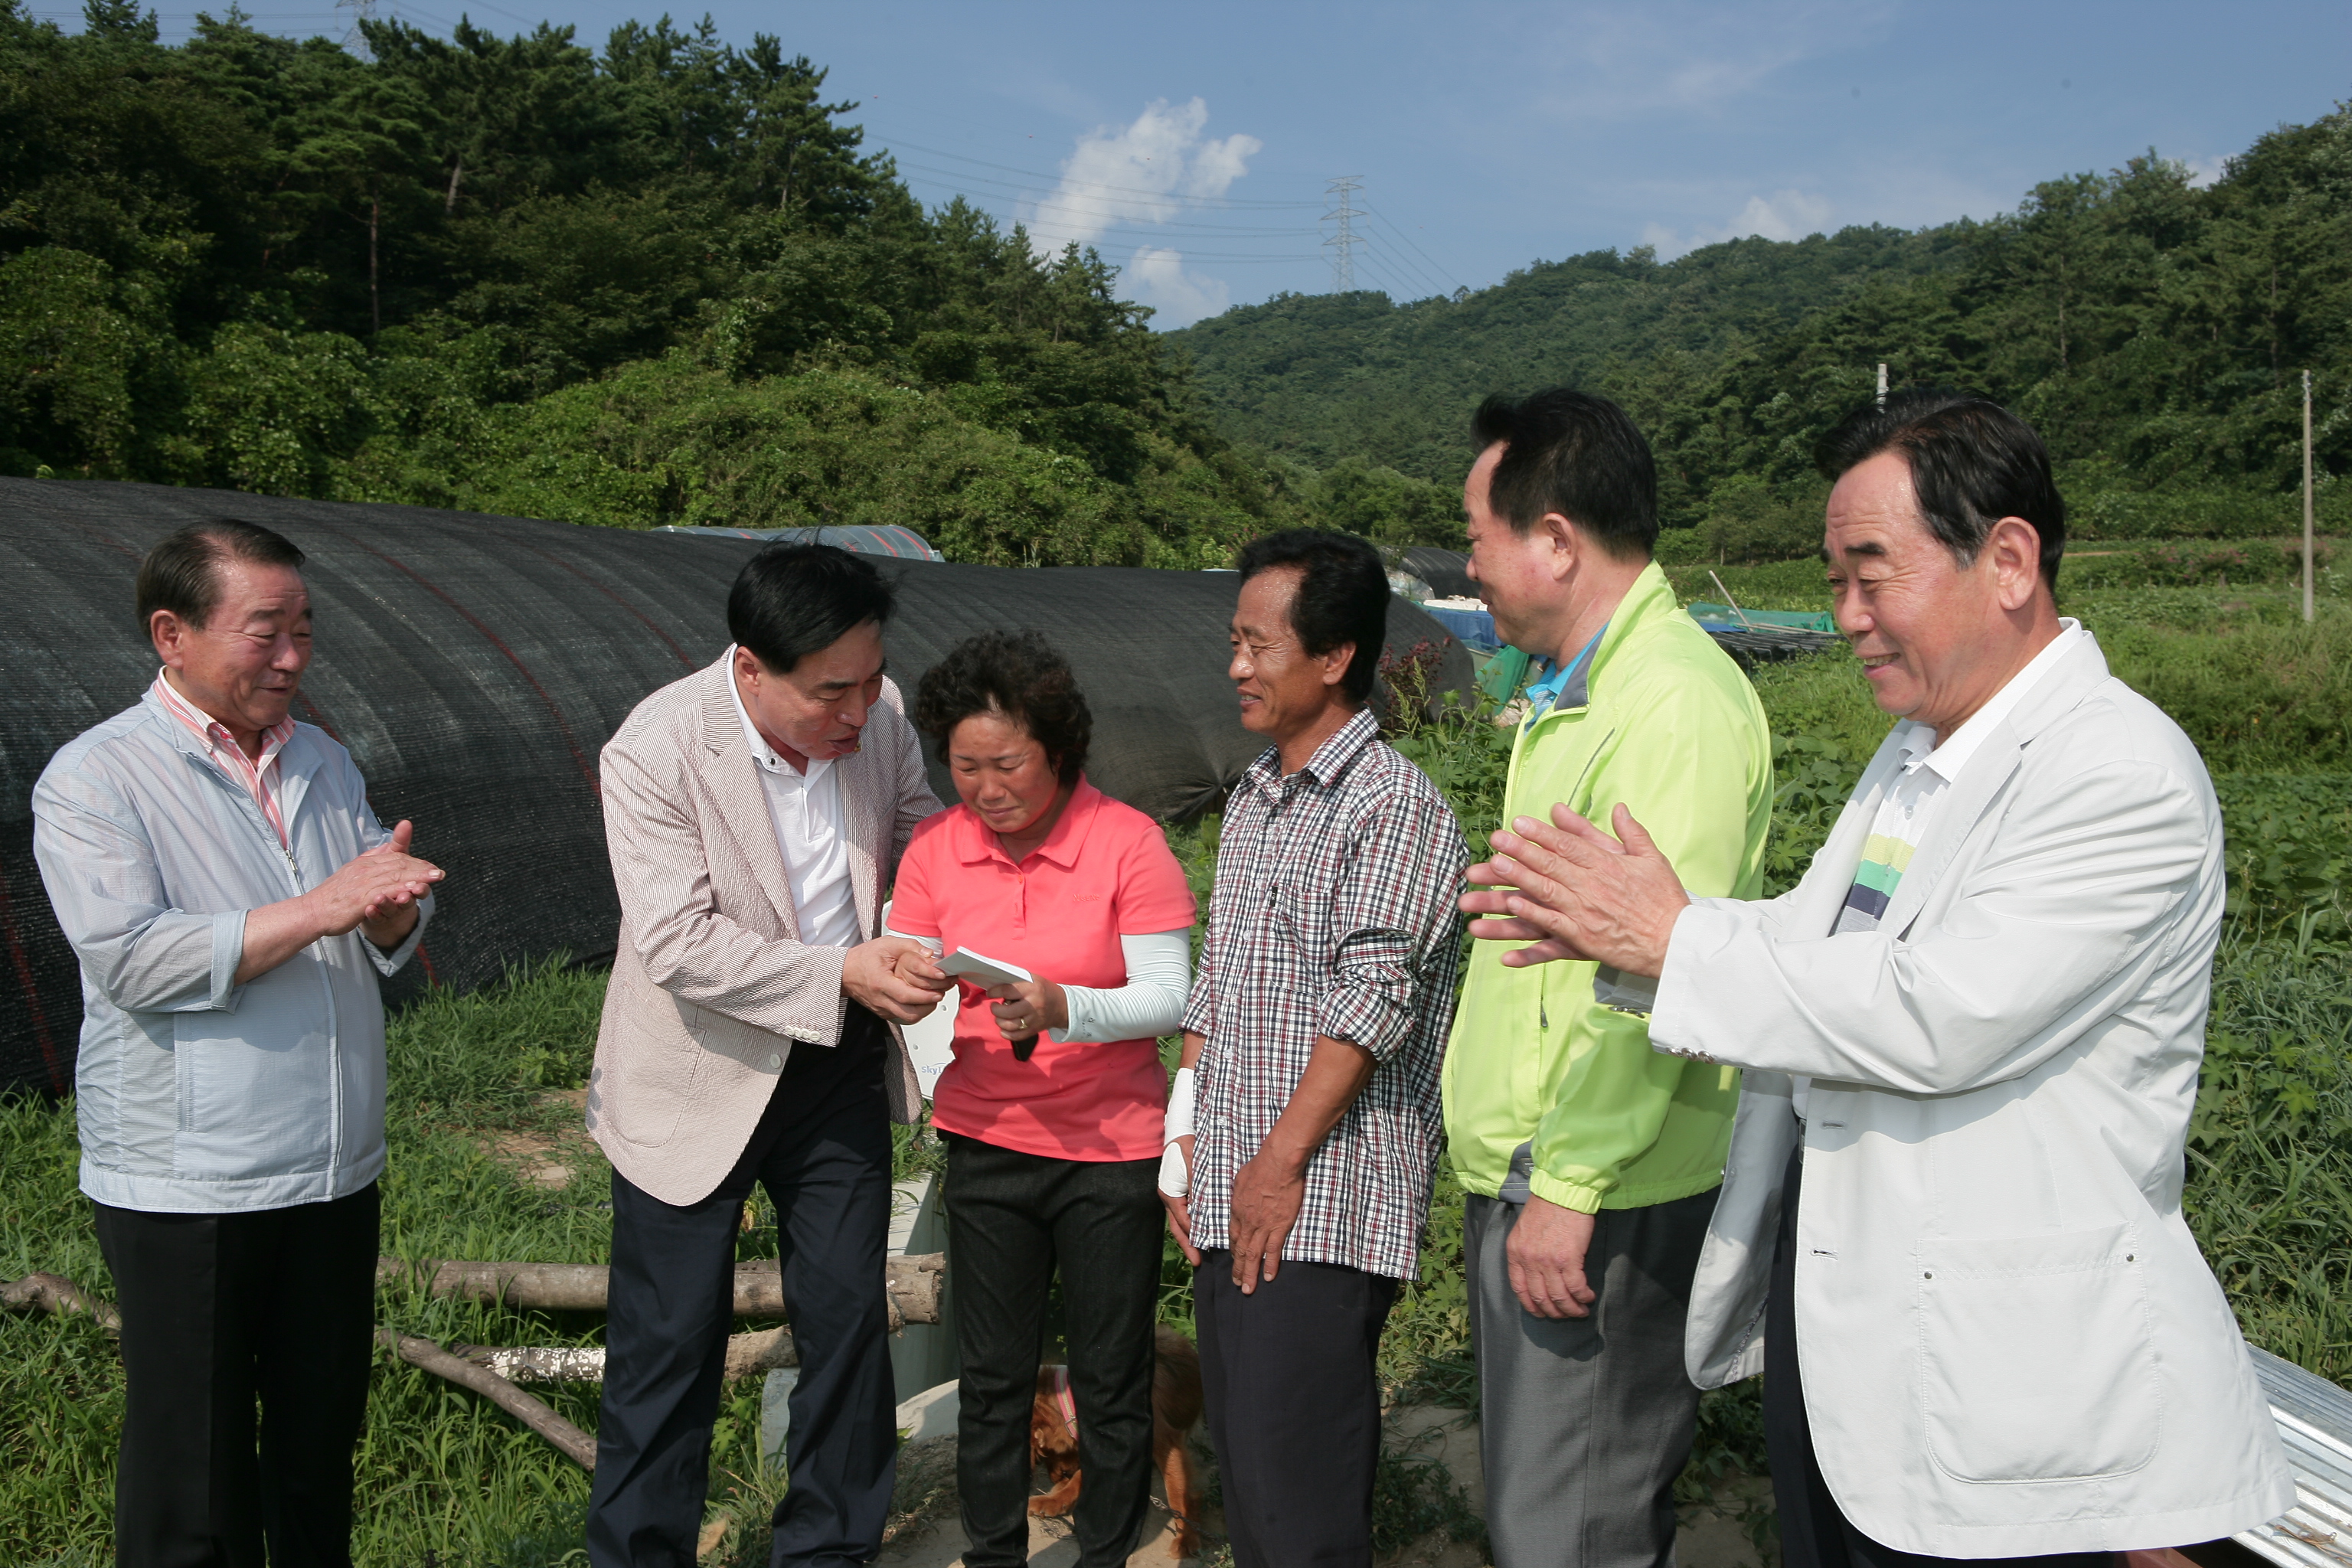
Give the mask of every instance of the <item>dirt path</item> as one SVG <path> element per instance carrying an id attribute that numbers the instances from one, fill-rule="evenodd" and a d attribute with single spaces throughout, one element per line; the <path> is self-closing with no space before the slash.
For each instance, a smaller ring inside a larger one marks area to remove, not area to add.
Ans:
<path id="1" fill-rule="evenodd" d="M 875 1568 L 961 1568 L 967 1540 L 960 1525 L 953 1476 L 955 1440 L 941 1436 L 910 1445 L 901 1452 L 896 1515 Z M 1769 1493 L 1762 1482 L 1743 1479 L 1727 1487 L 1716 1506 L 1685 1509 L 1675 1554 L 1682 1568 L 1761 1568 L 1759 1554 L 1747 1534 L 1742 1505 Z M 1440 1462 L 1477 1508 L 1484 1505 L 1476 1427 L 1461 1411 L 1409 1406 L 1391 1414 L 1389 1442 Z M 1376 1568 L 1485 1568 L 1477 1550 L 1437 1532 L 1380 1557 Z M 1202 1560 L 1173 1557 L 1174 1521 L 1155 1500 L 1147 1519 L 1143 1543 L 1129 1559 L 1129 1568 L 1194 1568 Z M 1078 1560 L 1077 1545 L 1066 1519 L 1032 1519 L 1028 1557 L 1033 1568 L 1073 1568 Z M 1222 1517 L 1213 1509 L 1202 1521 L 1212 1542 L 1222 1539 Z"/>

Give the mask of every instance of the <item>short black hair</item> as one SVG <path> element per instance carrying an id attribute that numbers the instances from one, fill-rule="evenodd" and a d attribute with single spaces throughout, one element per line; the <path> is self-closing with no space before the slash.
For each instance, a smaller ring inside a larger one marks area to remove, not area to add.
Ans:
<path id="1" fill-rule="evenodd" d="M 2053 593 L 2065 542 L 2065 511 L 2045 446 L 2032 426 L 1988 398 L 1939 387 L 1914 387 L 1890 393 L 1883 405 L 1865 403 L 1849 413 L 1816 447 L 1816 463 L 1832 484 L 1853 468 L 1882 452 L 1898 451 L 1906 458 L 1925 524 L 1961 566 L 1972 564 L 1994 525 L 2004 517 L 2021 517 L 2040 535 L 2040 575 Z"/>
<path id="2" fill-rule="evenodd" d="M 1514 400 L 1496 394 L 1486 398 L 1473 416 L 1473 429 L 1480 452 L 1501 442 L 1507 447 L 1490 479 L 1489 506 L 1523 535 L 1546 513 L 1558 512 L 1591 535 L 1606 552 L 1619 559 L 1648 559 L 1654 552 L 1659 529 L 1656 468 L 1650 446 L 1623 410 L 1609 399 L 1556 386 Z"/>
<path id="3" fill-rule="evenodd" d="M 1371 692 L 1385 644 L 1388 604 L 1392 594 L 1383 562 L 1374 546 L 1359 535 L 1319 530 L 1293 528 L 1252 540 L 1241 552 L 1236 563 L 1243 583 L 1265 571 L 1296 566 L 1303 573 L 1290 611 L 1292 627 L 1309 657 L 1319 657 L 1346 643 L 1355 647 L 1341 686 L 1347 698 L 1360 706 Z"/>
<path id="4" fill-rule="evenodd" d="M 953 728 L 968 717 L 994 711 L 1024 729 L 1052 758 L 1060 782 L 1073 784 L 1083 770 L 1091 738 L 1091 711 L 1066 658 L 1036 630 L 982 632 L 960 643 L 921 678 L 913 706 L 914 725 L 936 742 L 942 760 Z"/>
<path id="5" fill-rule="evenodd" d="M 167 610 L 193 627 L 203 628 L 220 600 L 222 568 L 232 561 L 300 569 L 307 558 L 299 549 L 273 530 L 242 520 L 220 516 L 185 525 L 153 546 L 143 558 L 136 580 L 135 593 L 139 622 L 142 634 L 150 629 L 154 612 Z"/>
<path id="6" fill-rule="evenodd" d="M 728 604 L 728 626 L 734 643 L 751 651 L 764 668 L 778 675 L 789 673 L 804 656 L 823 650 L 860 625 L 887 623 L 895 606 L 895 592 L 874 565 L 858 555 L 830 545 L 779 542 L 764 547 L 745 564 L 731 587 Z"/>

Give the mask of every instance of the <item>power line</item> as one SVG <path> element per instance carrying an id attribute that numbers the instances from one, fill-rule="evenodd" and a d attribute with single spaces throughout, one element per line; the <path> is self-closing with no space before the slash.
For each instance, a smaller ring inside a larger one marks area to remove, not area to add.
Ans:
<path id="1" fill-rule="evenodd" d="M 899 146 L 931 156 L 1015 174 L 1040 184 L 1034 189 L 1083 188 L 1168 199 L 1172 194 L 1166 191 L 1118 185 L 1101 182 L 1072 181 L 1065 175 L 1046 175 L 1034 171 L 967 157 L 963 155 L 908 142 L 883 142 L 884 147 Z M 1219 196 L 1215 197 L 1188 197 L 1183 199 L 1242 208 L 1302 209 L 1316 206 L 1318 203 Z"/>
<path id="2" fill-rule="evenodd" d="M 914 171 L 925 177 L 922 183 L 939 184 L 961 191 L 966 186 L 994 186 L 1013 195 L 1034 202 L 1040 207 L 1067 206 L 1071 205 L 1003 182 L 917 163 L 898 163 L 899 171 Z M 1122 216 L 1113 221 L 1127 222 L 1150 222 L 1160 226 L 1181 227 L 1231 236 L 1304 238 L 1308 231 L 1302 226 L 1240 226 L 1207 224 L 1180 219 L 1161 220 Z M 1169 196 L 1167 200 L 1181 203 L 1190 199 Z"/>
<path id="3" fill-rule="evenodd" d="M 1373 280 L 1392 300 L 1404 301 L 1418 296 L 1419 290 L 1407 274 L 1402 273 L 1393 251 L 1385 251 L 1369 242 L 1365 237 L 1358 236 L 1359 263 L 1370 273 Z"/>
<path id="4" fill-rule="evenodd" d="M 1374 215 L 1379 220 L 1433 268 L 1442 282 L 1450 283 L 1457 289 L 1465 287 L 1423 249 L 1392 220 L 1387 219 L 1384 215 Z"/>
<path id="5" fill-rule="evenodd" d="M 1434 284 L 1412 259 L 1380 235 L 1359 236 L 1358 243 L 1368 255 L 1375 256 L 1407 286 L 1405 291 L 1414 293 L 1442 292 L 1442 285 Z"/>
<path id="6" fill-rule="evenodd" d="M 1163 240 L 1171 247 L 1182 247 L 1189 259 L 1234 261 L 1298 261 L 1322 258 L 1315 252 L 1247 252 L 1196 249 L 1192 247 L 1234 244 L 1231 237 L 1213 235 L 1200 237 L 1181 234 L 1163 234 L 1159 231 L 1181 225 L 1153 225 L 1145 220 L 1117 220 L 1102 231 L 1087 231 L 1045 221 L 1015 218 L 1003 226 L 1008 229 L 1016 225 L 1032 238 L 1057 245 L 1069 243 L 1099 247 L 1115 242 L 1151 245 Z M 1274 231 L 1267 237 L 1296 242 L 1306 237 L 1301 231 Z M 909 184 L 938 184 L 928 177 Z M 941 190 L 956 190 L 953 185 L 939 184 Z"/>
<path id="7" fill-rule="evenodd" d="M 899 149 L 1016 176 L 1026 184 L 911 163 L 900 166 L 919 182 L 961 193 L 964 186 L 990 187 L 1049 206 L 1058 195 L 1097 192 L 1182 204 L 1193 209 L 1239 209 L 1241 213 L 1307 210 L 1325 204 L 1272 199 L 1184 196 L 1171 192 L 1053 175 L 911 142 L 878 138 L 875 151 L 894 155 Z M 1338 234 L 1322 241 L 1341 291 L 1355 288 L 1355 264 L 1360 258 L 1387 289 L 1406 292 L 1389 274 L 1420 270 L 1392 249 L 1386 267 L 1373 260 L 1373 235 L 1354 229 L 1354 221 L 1377 216 L 1353 203 L 1362 177 L 1346 176 L 1329 183 L 1337 208 L 1324 212 L 1320 221 L 1339 223 Z M 341 39 L 344 47 L 365 50 L 358 21 L 377 19 L 379 3 L 387 5 L 394 19 L 421 21 L 453 32 L 452 23 L 405 0 L 332 0 L 332 9 L 246 14 L 247 22 L 325 22 L 352 14 Z M 1141 248 L 1154 235 L 1171 229 L 1224 240 L 1304 239 L 1304 227 L 1213 224 L 1181 219 L 1157 219 L 1120 215 L 1110 218 L 1108 227 L 1127 230 Z M 1185 261 L 1210 264 L 1288 264 L 1318 258 L 1318 253 L 1249 253 L 1181 249 Z M 1104 234 L 1085 235 L 1032 222 L 1022 226 L 1034 237 L 1053 244 L 1100 245 Z M 528 18 L 482 0 L 469 0 L 470 7 L 529 26 Z M 47 20 L 73 21 L 67 13 L 36 13 Z M 161 20 L 194 19 L 196 14 L 173 13 Z"/>
<path id="8" fill-rule="evenodd" d="M 1336 202 L 1334 209 L 1324 214 L 1321 221 L 1338 223 L 1337 232 L 1322 243 L 1333 248 L 1335 291 L 1345 293 L 1354 290 L 1354 249 L 1358 240 L 1352 230 L 1352 219 L 1364 215 L 1351 205 L 1353 195 L 1361 189 L 1361 175 L 1340 176 L 1329 182 L 1329 193 Z"/>

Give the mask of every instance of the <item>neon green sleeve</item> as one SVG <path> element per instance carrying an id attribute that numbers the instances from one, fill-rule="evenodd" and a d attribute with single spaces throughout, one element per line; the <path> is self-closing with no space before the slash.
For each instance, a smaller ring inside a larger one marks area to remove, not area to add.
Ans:
<path id="1" fill-rule="evenodd" d="M 1662 682 L 1626 696 L 1626 708 L 1642 716 L 1612 738 L 1588 775 L 1586 796 L 1570 804 L 1612 833 L 1612 808 L 1622 802 L 1655 840 L 1694 898 L 1756 895 L 1772 791 L 1768 736 L 1749 691 L 1730 694 Z M 1656 1145 L 1689 1063 L 1651 1049 L 1647 1020 L 1592 1002 L 1589 963 L 1549 992 L 1552 1020 L 1569 1007 L 1567 1063 L 1557 1098 L 1537 1126 L 1529 1191 L 1559 1205 L 1591 1214 L 1619 1184 L 1625 1166 Z"/>

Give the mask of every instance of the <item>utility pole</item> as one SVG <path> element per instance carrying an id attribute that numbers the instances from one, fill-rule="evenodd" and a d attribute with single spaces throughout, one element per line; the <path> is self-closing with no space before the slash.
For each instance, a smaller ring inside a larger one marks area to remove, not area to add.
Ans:
<path id="1" fill-rule="evenodd" d="M 1352 205 L 1352 196 L 1361 189 L 1362 176 L 1343 176 L 1329 181 L 1328 191 L 1335 209 L 1324 215 L 1323 221 L 1338 223 L 1337 232 L 1321 242 L 1333 249 L 1335 290 L 1342 293 L 1354 291 L 1353 249 L 1358 241 L 1352 231 L 1352 219 L 1368 215 Z"/>
<path id="2" fill-rule="evenodd" d="M 1876 404 L 1881 409 L 1885 406 L 1889 389 L 1887 363 L 1881 362 L 1876 366 Z"/>
<path id="3" fill-rule="evenodd" d="M 2315 619 L 2315 574 L 2314 559 L 2315 502 L 2313 453 L 2312 374 L 2306 369 L 2302 374 L 2303 399 L 2303 524 L 2302 545 L 2303 587 L 2303 617 L 2307 624 Z"/>

